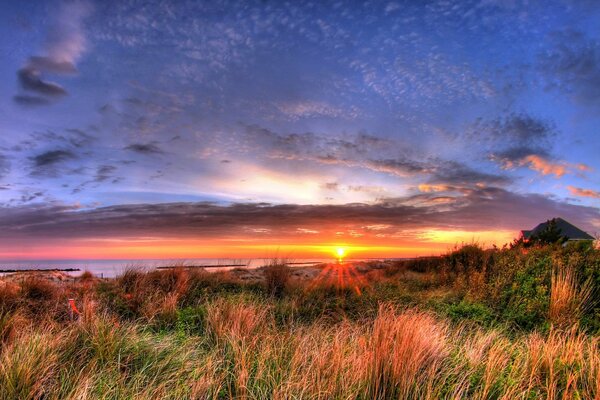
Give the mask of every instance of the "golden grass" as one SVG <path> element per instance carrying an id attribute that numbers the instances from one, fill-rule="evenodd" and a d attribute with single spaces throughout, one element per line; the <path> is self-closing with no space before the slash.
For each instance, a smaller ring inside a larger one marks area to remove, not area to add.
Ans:
<path id="1" fill-rule="evenodd" d="M 572 269 L 563 267 L 555 270 L 552 276 L 551 283 L 549 314 L 549 319 L 558 326 L 563 327 L 571 326 L 579 321 L 581 315 L 591 299 L 593 288 L 589 280 L 581 285 L 577 276 Z"/>
<path id="2" fill-rule="evenodd" d="M 316 399 L 520 399 L 598 398 L 600 394 L 600 351 L 598 337 L 591 337 L 576 330 L 552 330 L 549 334 L 531 333 L 511 339 L 501 332 L 454 327 L 428 313 L 413 309 L 401 310 L 389 305 L 382 305 L 375 319 L 369 323 L 361 324 L 346 321 L 333 325 L 322 323 L 284 328 L 277 327 L 271 308 L 241 299 L 237 301 L 218 299 L 207 306 L 206 334 L 176 340 L 172 335 L 156 335 L 145 332 L 139 325 L 123 323 L 105 314 L 88 310 L 81 322 L 65 325 L 30 326 L 19 331 L 2 351 L 0 369 L 0 399 L 69 398 L 76 399 L 117 398 L 153 399 L 157 398 Z"/>

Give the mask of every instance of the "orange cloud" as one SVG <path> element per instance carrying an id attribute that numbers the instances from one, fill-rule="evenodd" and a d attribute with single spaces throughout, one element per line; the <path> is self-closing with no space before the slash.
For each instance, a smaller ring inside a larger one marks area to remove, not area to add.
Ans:
<path id="1" fill-rule="evenodd" d="M 448 185 L 434 184 L 419 184 L 418 187 L 419 191 L 426 193 L 435 192 L 445 191 L 449 190 L 449 186 Z"/>
<path id="2" fill-rule="evenodd" d="M 525 157 L 520 161 L 520 165 L 523 166 L 528 165 L 530 169 L 534 170 L 541 173 L 543 175 L 554 175 L 558 178 L 564 176 L 567 172 L 567 166 L 562 163 L 553 163 L 538 155 L 530 155 Z"/>
<path id="3" fill-rule="evenodd" d="M 536 171 L 544 175 L 554 175 L 558 178 L 560 178 L 566 174 L 570 173 L 574 170 L 585 172 L 592 171 L 591 167 L 585 164 L 571 164 L 563 161 L 557 162 L 553 162 L 539 155 L 531 154 L 519 160 L 518 165 L 521 166 L 527 166 L 532 170 Z M 505 168 L 513 168 L 515 164 L 509 161 L 505 163 Z"/>
<path id="4" fill-rule="evenodd" d="M 600 192 L 594 190 L 588 189 L 579 188 L 572 186 L 568 186 L 567 188 L 573 195 L 581 197 L 588 197 L 600 199 Z"/>

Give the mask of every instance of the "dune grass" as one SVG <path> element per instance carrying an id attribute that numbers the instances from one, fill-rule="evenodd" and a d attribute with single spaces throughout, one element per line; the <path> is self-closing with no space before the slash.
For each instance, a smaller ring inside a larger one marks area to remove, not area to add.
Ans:
<path id="1" fill-rule="evenodd" d="M 595 329 L 595 268 L 590 268 L 598 254 L 560 249 L 500 250 L 483 255 L 470 248 L 462 254 L 452 252 L 443 258 L 418 265 L 400 264 L 365 271 L 361 277 L 338 288 L 331 279 L 321 283 L 295 281 L 277 271 L 262 284 L 241 283 L 228 274 L 179 269 L 148 272 L 129 270 L 115 280 L 98 280 L 88 275 L 76 283 L 58 284 L 32 279 L 0 285 L 0 399 L 445 399 L 600 399 L 600 337 Z M 76 322 L 69 320 L 67 298 L 75 298 L 81 314 Z M 546 259 L 548 270 L 537 265 Z M 513 271 L 500 270 L 513 263 Z M 531 291 L 541 293 L 530 299 Z"/>

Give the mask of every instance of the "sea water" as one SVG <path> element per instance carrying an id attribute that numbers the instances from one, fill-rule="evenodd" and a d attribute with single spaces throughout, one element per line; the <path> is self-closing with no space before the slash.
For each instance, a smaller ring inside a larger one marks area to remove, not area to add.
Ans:
<path id="1" fill-rule="evenodd" d="M 208 271 L 214 271 L 235 268 L 256 268 L 272 263 L 272 259 L 263 258 L 245 259 L 236 259 L 194 258 L 192 259 L 127 259 L 75 260 L 71 259 L 63 260 L 28 260 L 0 261 L 0 270 L 13 269 L 17 270 L 32 269 L 77 269 L 81 271 L 66 272 L 72 275 L 78 275 L 85 271 L 88 271 L 99 277 L 109 278 L 117 276 L 127 269 L 132 268 L 144 270 L 152 270 L 158 267 L 173 266 L 211 266 L 215 268 L 207 268 Z M 333 262 L 333 259 L 326 259 L 313 258 L 309 259 L 296 259 L 284 260 L 292 266 L 304 266 L 319 263 L 326 263 Z"/>

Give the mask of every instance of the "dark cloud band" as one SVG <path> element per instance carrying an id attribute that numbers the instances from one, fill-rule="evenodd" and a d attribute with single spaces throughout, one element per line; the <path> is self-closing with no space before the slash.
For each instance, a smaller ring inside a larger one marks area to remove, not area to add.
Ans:
<path id="1" fill-rule="evenodd" d="M 121 205 L 92 209 L 64 206 L 26 206 L 0 209 L 0 236 L 14 238 L 88 238 L 115 237 L 130 238 L 134 237 L 205 238 L 216 239 L 238 235 L 246 229 L 267 229 L 276 237 L 285 236 L 298 228 L 313 228 L 321 231 L 345 229 L 355 229 L 374 224 L 388 225 L 397 231 L 425 229 L 433 227 L 441 229 L 488 230 L 493 229 L 517 230 L 555 216 L 561 216 L 589 228 L 589 222 L 600 217 L 598 209 L 561 202 L 536 194 L 516 194 L 497 188 L 487 188 L 468 192 L 458 197 L 446 196 L 448 201 L 438 202 L 439 194 L 422 195 L 418 198 L 405 198 L 391 199 L 374 204 L 317 205 L 273 204 L 261 203 L 222 205 L 211 203 L 174 203 Z"/>

